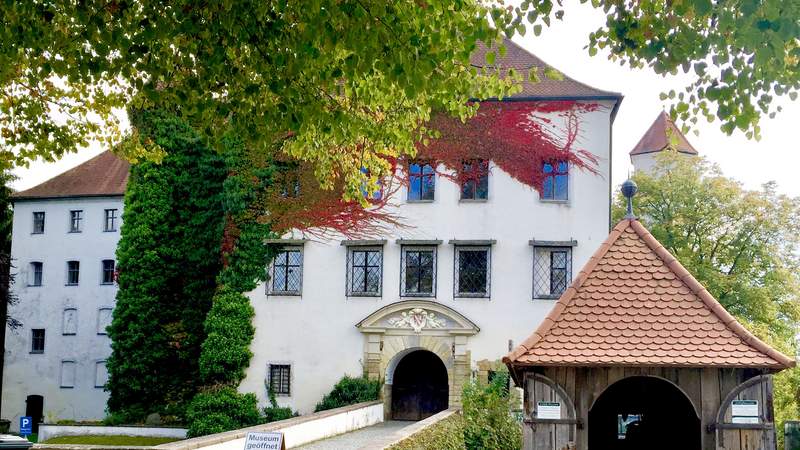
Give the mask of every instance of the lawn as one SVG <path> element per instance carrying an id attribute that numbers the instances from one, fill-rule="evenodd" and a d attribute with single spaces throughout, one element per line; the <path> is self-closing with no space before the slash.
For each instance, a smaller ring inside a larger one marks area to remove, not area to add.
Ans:
<path id="1" fill-rule="evenodd" d="M 116 435 L 82 435 L 78 436 L 62 436 L 53 438 L 41 443 L 44 444 L 72 444 L 95 445 L 135 446 L 153 446 L 175 441 L 180 439 L 165 437 L 147 437 Z"/>

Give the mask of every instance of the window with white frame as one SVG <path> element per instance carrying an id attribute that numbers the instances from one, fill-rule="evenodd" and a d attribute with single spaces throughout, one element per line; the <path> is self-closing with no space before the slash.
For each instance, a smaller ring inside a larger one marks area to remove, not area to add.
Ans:
<path id="1" fill-rule="evenodd" d="M 545 299 L 555 299 L 559 298 L 569 285 L 572 278 L 572 248 L 569 246 L 540 246 L 534 245 L 534 267 L 533 276 L 534 298 Z"/>
<path id="2" fill-rule="evenodd" d="M 269 376 L 268 385 L 273 394 L 277 396 L 291 396 L 291 366 L 288 364 L 269 364 Z"/>
<path id="3" fill-rule="evenodd" d="M 490 289 L 490 271 L 491 249 L 489 246 L 472 246 L 458 245 L 455 247 L 454 278 L 454 292 L 456 297 L 489 297 Z"/>
<path id="4" fill-rule="evenodd" d="M 108 381 L 109 376 L 107 368 L 106 361 L 97 361 L 95 365 L 94 388 L 104 388 Z"/>
<path id="5" fill-rule="evenodd" d="M 60 388 L 74 388 L 75 384 L 76 374 L 76 362 L 73 360 L 64 360 L 61 362 L 60 383 Z"/>
<path id="6" fill-rule="evenodd" d="M 101 264 L 102 266 L 102 273 L 101 284 L 107 285 L 109 284 L 113 284 L 115 280 L 115 261 L 110 259 L 106 260 L 103 260 Z"/>
<path id="7" fill-rule="evenodd" d="M 65 308 L 63 312 L 62 329 L 62 335 L 76 335 L 78 326 L 77 321 L 78 320 L 76 308 Z"/>
<path id="8" fill-rule="evenodd" d="M 112 308 L 108 307 L 103 307 L 98 309 L 97 326 L 97 335 L 107 335 L 107 328 L 111 325 L 112 319 Z"/>
<path id="9" fill-rule="evenodd" d="M 566 161 L 556 161 L 554 162 L 547 162 L 543 164 L 543 170 L 544 176 L 541 199 L 552 201 L 567 201 L 569 188 L 569 163 Z"/>
<path id="10" fill-rule="evenodd" d="M 67 261 L 67 280 L 66 285 L 78 285 L 79 283 L 80 264 L 79 261 Z"/>
<path id="11" fill-rule="evenodd" d="M 416 296 L 435 297 L 436 293 L 436 263 L 437 249 L 433 246 L 409 246 L 403 245 L 401 253 L 401 296 Z"/>
<path id="12" fill-rule="evenodd" d="M 347 296 L 381 296 L 382 284 L 382 248 L 378 247 L 372 247 L 350 246 L 347 252 Z"/>
<path id="13" fill-rule="evenodd" d="M 31 329 L 31 349 L 30 353 L 40 354 L 44 353 L 45 347 L 45 329 Z"/>
<path id="14" fill-rule="evenodd" d="M 33 225 L 32 234 L 40 234 L 44 233 L 45 229 L 45 212 L 41 211 L 33 212 Z"/>
<path id="15" fill-rule="evenodd" d="M 43 280 L 43 262 L 30 262 L 30 269 L 29 286 L 42 286 Z"/>
<path id="16" fill-rule="evenodd" d="M 117 215 L 118 209 L 104 209 L 104 232 L 110 232 L 117 231 Z"/>
<path id="17" fill-rule="evenodd" d="M 286 247 L 275 256 L 271 268 L 271 278 L 268 284 L 268 294 L 273 295 L 300 295 L 302 286 L 302 274 L 303 256 L 301 247 Z"/>
<path id="18" fill-rule="evenodd" d="M 73 233 L 77 233 L 82 231 L 83 210 L 70 210 L 70 223 L 69 232 Z"/>

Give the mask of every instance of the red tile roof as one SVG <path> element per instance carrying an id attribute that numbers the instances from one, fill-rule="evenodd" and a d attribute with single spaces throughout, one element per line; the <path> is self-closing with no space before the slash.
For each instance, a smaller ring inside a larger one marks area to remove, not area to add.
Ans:
<path id="1" fill-rule="evenodd" d="M 617 225 L 534 333 L 503 359 L 510 366 L 641 366 L 787 368 L 794 365 L 794 360 L 773 349 L 746 330 L 708 292 L 638 221 L 625 219 Z"/>
<path id="2" fill-rule="evenodd" d="M 697 155 L 698 151 L 692 146 L 684 135 L 663 110 L 657 117 L 653 123 L 630 153 L 631 156 L 635 155 L 662 151 L 669 146 L 680 152 L 693 155 Z M 675 143 L 672 145 L 671 140 Z"/>
<path id="3" fill-rule="evenodd" d="M 12 194 L 15 201 L 22 200 L 52 198 L 93 196 L 119 196 L 124 194 L 129 174 L 129 163 L 110 152 L 106 151 L 95 157 L 32 188 Z"/>
<path id="4" fill-rule="evenodd" d="M 513 98 L 579 98 L 583 97 L 590 98 L 605 98 L 621 100 L 623 96 L 619 93 L 598 89 L 575 80 L 565 75 L 562 80 L 555 80 L 547 78 L 544 73 L 545 68 L 553 68 L 509 39 L 503 39 L 506 50 L 505 56 L 500 57 L 496 50 L 497 55 L 494 66 L 489 66 L 486 62 L 486 54 L 489 50 L 484 44 L 479 42 L 477 47 L 471 56 L 470 61 L 472 66 L 480 68 L 493 68 L 508 69 L 512 68 L 520 72 L 526 79 L 522 84 L 523 91 L 510 97 Z M 533 69 L 537 71 L 540 81 L 536 82 L 527 81 L 528 72 Z"/>

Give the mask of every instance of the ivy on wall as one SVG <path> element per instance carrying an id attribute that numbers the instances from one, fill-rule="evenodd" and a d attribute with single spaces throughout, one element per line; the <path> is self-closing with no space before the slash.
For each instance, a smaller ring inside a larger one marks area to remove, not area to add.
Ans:
<path id="1" fill-rule="evenodd" d="M 125 199 L 124 219 L 117 251 L 119 289 L 112 323 L 108 331 L 112 342 L 112 353 L 108 363 L 110 377 L 107 388 L 110 392 L 108 407 L 110 413 L 127 422 L 142 421 L 148 414 L 157 413 L 181 421 L 184 417 L 186 406 L 198 390 L 200 345 L 205 339 L 204 323 L 221 265 L 219 244 L 224 219 L 221 193 L 226 174 L 224 162 L 220 156 L 202 144 L 191 129 L 171 114 L 157 111 L 131 111 L 129 117 L 142 138 L 150 139 L 169 152 L 160 163 L 146 161 L 132 166 Z"/>

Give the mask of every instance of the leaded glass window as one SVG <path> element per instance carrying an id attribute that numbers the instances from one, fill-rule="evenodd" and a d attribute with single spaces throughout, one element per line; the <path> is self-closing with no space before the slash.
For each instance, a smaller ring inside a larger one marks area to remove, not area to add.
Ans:
<path id="1" fill-rule="evenodd" d="M 572 278 L 572 253 L 570 247 L 534 247 L 534 298 L 553 299 L 560 297 L 569 285 Z"/>
<path id="2" fill-rule="evenodd" d="M 418 247 L 404 246 L 401 253 L 401 295 L 406 296 L 435 296 L 436 274 L 436 247 Z"/>
<path id="3" fill-rule="evenodd" d="M 347 288 L 347 296 L 381 296 L 382 274 L 382 249 L 378 248 L 352 247 L 348 249 Z"/>
<path id="4" fill-rule="evenodd" d="M 568 162 L 564 161 L 559 161 L 555 163 L 544 163 L 543 170 L 545 176 L 543 184 L 541 199 L 545 200 L 564 201 L 568 200 L 568 190 L 569 176 L 568 172 L 569 166 Z"/>
<path id="5" fill-rule="evenodd" d="M 277 254 L 272 265 L 272 276 L 269 285 L 269 294 L 276 295 L 300 295 L 302 284 L 302 250 L 299 248 L 286 248 Z"/>
<path id="6" fill-rule="evenodd" d="M 291 396 L 291 366 L 287 364 L 269 364 L 269 386 L 271 391 L 277 396 Z"/>
<path id="7" fill-rule="evenodd" d="M 488 297 L 490 290 L 490 247 L 458 246 L 455 252 L 455 295 L 461 297 Z"/>
<path id="8" fill-rule="evenodd" d="M 413 162 L 409 164 L 409 178 L 408 201 L 430 201 L 434 200 L 435 194 L 435 169 L 430 163 L 422 162 Z"/>
<path id="9" fill-rule="evenodd" d="M 463 161 L 462 171 L 460 175 L 461 181 L 461 200 L 484 200 L 488 199 L 488 161 L 480 159 Z"/>

